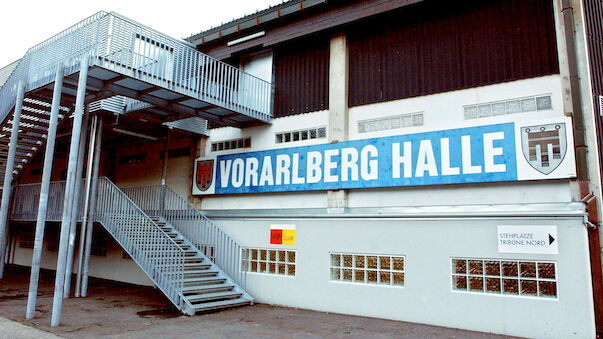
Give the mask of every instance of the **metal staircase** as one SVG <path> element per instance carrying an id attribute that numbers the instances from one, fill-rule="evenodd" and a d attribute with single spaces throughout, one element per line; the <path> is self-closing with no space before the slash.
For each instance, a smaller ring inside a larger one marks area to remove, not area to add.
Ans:
<path id="1" fill-rule="evenodd" d="M 246 285 L 247 271 L 243 264 L 247 259 L 247 251 L 220 228 L 187 201 L 168 186 L 156 185 L 150 186 L 127 187 L 122 190 L 144 211 L 149 215 L 158 216 L 175 231 L 187 240 L 220 268 L 233 282 L 244 289 Z M 244 294 L 244 298 L 252 298 L 249 296 Z"/>
<path id="2" fill-rule="evenodd" d="M 64 78 L 61 86 L 60 119 L 68 122 L 72 111 L 81 112 L 82 106 L 75 108 L 76 98 L 93 112 L 100 111 L 132 115 L 137 119 L 191 131 L 191 121 L 202 127 L 198 120 L 207 119 L 218 124 L 237 127 L 270 122 L 272 114 L 272 84 L 199 52 L 190 44 L 167 36 L 115 13 L 99 12 L 29 49 L 23 58 L 2 73 L 3 83 L 0 87 L 0 173 L 6 172 L 8 147 L 17 99 L 24 93 L 23 107 L 17 133 L 16 162 L 12 175 L 19 175 L 44 147 L 48 132 L 50 104 L 53 97 L 55 79 L 61 79 L 57 71 L 64 69 Z M 109 180 L 103 177 L 99 182 L 98 203 L 94 220 L 101 223 L 177 308 L 187 314 L 250 303 L 254 300 L 244 291 L 246 275 L 241 266 L 245 253 L 242 248 L 202 214 L 165 187 L 152 199 L 166 202 L 154 209 L 142 208 Z M 19 185 L 14 187 L 13 220 L 35 221 L 41 185 Z M 51 183 L 47 221 L 61 221 L 65 187 L 64 183 Z M 79 75 L 87 74 L 80 83 Z"/>
<path id="3" fill-rule="evenodd" d="M 241 264 L 245 260 L 242 248 L 233 241 L 210 221 L 196 218 L 198 214 L 185 210 L 177 211 L 174 207 L 188 207 L 188 204 L 176 206 L 173 201 L 182 202 L 176 194 L 165 186 L 131 187 L 123 190 L 104 177 L 99 179 L 97 209 L 93 220 L 104 227 L 178 310 L 187 315 L 252 304 L 254 299 L 244 290 L 246 281 L 245 272 Z M 40 184 L 26 184 L 14 186 L 14 199 L 10 216 L 12 221 L 35 221 L 37 216 L 37 206 L 39 202 Z M 50 183 L 49 197 L 58 203 L 51 203 L 47 212 L 47 221 L 61 221 L 63 207 L 62 200 L 65 193 L 65 181 Z M 134 196 L 150 198 L 144 207 L 160 207 L 157 203 L 152 206 L 148 203 L 152 200 L 159 201 L 161 194 L 170 200 L 171 209 L 160 213 L 158 209 L 150 209 L 145 212 L 124 191 Z M 188 238 L 202 233 L 206 234 L 206 238 Z M 183 223 L 189 228 L 188 236 L 182 228 Z M 218 263 L 223 263 L 226 269 L 222 269 Z M 82 219 L 81 209 L 77 219 Z M 173 224 L 181 225 L 180 229 Z M 148 212 L 158 216 L 150 216 Z M 163 216 L 171 215 L 170 219 Z"/>
<path id="4" fill-rule="evenodd" d="M 179 310 L 189 315 L 201 312 L 251 304 L 254 300 L 219 267 L 190 241 L 162 217 L 151 217 L 142 210 L 121 190 L 105 177 L 99 180 L 98 210 L 95 219 L 102 224 L 121 246 L 144 271 Z"/>
<path id="5" fill-rule="evenodd" d="M 235 283 L 201 251 L 163 218 L 156 216 L 150 218 L 185 252 L 185 261 L 184 265 L 182 295 L 188 307 L 196 313 L 229 307 L 248 305 L 252 303 L 253 299 Z"/>
<path id="6" fill-rule="evenodd" d="M 50 117 L 50 103 L 41 98 L 32 96 L 25 97 L 19 127 L 18 137 L 13 175 L 18 176 L 38 153 L 44 150 Z M 2 184 L 6 170 L 5 163 L 8 155 L 11 132 L 13 121 L 12 119 L 6 119 L 0 127 L 0 182 Z M 70 114 L 71 109 L 67 107 L 60 107 L 59 124 Z"/>

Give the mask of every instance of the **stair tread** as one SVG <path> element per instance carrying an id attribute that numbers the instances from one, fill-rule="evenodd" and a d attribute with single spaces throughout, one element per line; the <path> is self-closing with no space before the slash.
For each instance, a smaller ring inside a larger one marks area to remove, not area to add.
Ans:
<path id="1" fill-rule="evenodd" d="M 184 271 L 184 274 L 201 274 L 199 273 L 208 274 L 219 274 L 219 271 L 217 270 L 211 270 L 208 268 L 209 269 L 193 270 Z"/>
<path id="2" fill-rule="evenodd" d="M 182 283 L 197 282 L 216 281 L 226 281 L 226 278 L 216 277 L 197 277 L 193 278 L 185 278 L 181 280 L 175 280 L 175 282 L 184 282 Z"/>
<path id="3" fill-rule="evenodd" d="M 203 267 L 204 269 L 208 269 L 212 266 L 211 265 L 206 263 L 201 262 L 199 263 L 184 263 L 185 268 L 189 268 L 199 266 L 199 267 Z M 164 267 L 171 266 L 173 265 L 159 265 L 156 267 Z"/>
<path id="4" fill-rule="evenodd" d="M 193 307 L 196 311 L 205 310 L 215 309 L 219 308 L 232 307 L 240 305 L 247 305 L 251 303 L 251 301 L 246 299 L 240 298 L 235 299 L 225 300 L 205 303 L 197 304 L 193 305 Z"/>
<path id="5" fill-rule="evenodd" d="M 184 297 L 190 302 L 195 302 L 207 300 L 226 298 L 235 299 L 233 298 L 238 298 L 242 296 L 242 292 L 230 291 L 222 291 L 224 292 L 205 293 L 186 296 Z"/>
<path id="6" fill-rule="evenodd" d="M 206 290 L 229 289 L 233 289 L 234 285 L 223 283 L 219 284 L 206 285 L 194 286 L 188 286 L 183 288 L 183 292 L 199 291 Z"/>

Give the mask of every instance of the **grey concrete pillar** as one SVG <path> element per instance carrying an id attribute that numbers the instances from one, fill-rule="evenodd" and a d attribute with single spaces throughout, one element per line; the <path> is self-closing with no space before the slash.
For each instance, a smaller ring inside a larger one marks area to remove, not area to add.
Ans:
<path id="1" fill-rule="evenodd" d="M 0 279 L 2 279 L 4 274 L 6 243 L 6 239 L 8 219 L 8 215 L 10 203 L 11 189 L 16 149 L 18 137 L 19 126 L 24 97 L 25 88 L 25 84 L 22 80 L 18 82 L 16 101 L 13 116 L 13 125 L 11 131 L 8 156 L 7 155 L 5 174 L 2 195 L 0 206 Z"/>
<path id="2" fill-rule="evenodd" d="M 167 182 L 167 174 L 168 164 L 169 142 L 170 132 L 169 127 L 166 132 L 166 137 L 164 147 L 164 152 L 162 172 L 161 187 L 161 193 L 159 201 L 160 205 L 159 215 L 161 216 L 164 214 L 165 206 L 165 189 Z"/>
<path id="3" fill-rule="evenodd" d="M 88 278 L 93 230 L 93 223 L 96 210 L 96 206 L 98 191 L 98 180 L 101 151 L 102 135 L 103 121 L 101 116 L 98 123 L 98 128 L 95 145 L 94 158 L 94 163 L 92 177 L 92 182 L 90 198 L 90 209 L 86 223 L 86 238 L 83 269 L 81 287 L 81 297 L 87 297 Z"/>
<path id="4" fill-rule="evenodd" d="M 330 47 L 329 86 L 329 129 L 328 133 L 329 141 L 333 143 L 348 140 L 349 136 L 348 100 L 349 64 L 347 40 L 345 33 L 339 33 L 331 36 Z M 328 208 L 343 208 L 347 207 L 347 190 L 332 190 L 327 192 Z"/>
<path id="5" fill-rule="evenodd" d="M 73 204 L 74 183 L 79 147 L 80 136 L 82 127 L 82 121 L 84 113 L 84 103 L 86 91 L 87 80 L 89 61 L 89 55 L 82 57 L 77 91 L 75 112 L 73 124 L 67 174 L 64 205 L 60 236 L 60 242 L 58 254 L 52 315 L 51 322 L 51 326 L 55 327 L 59 325 L 62 307 L 68 244 L 69 230 L 71 222 L 71 208 Z"/>
<path id="6" fill-rule="evenodd" d="M 48 132 L 45 152 L 42 178 L 37 218 L 35 238 L 32 260 L 26 317 L 30 319 L 34 318 L 38 286 L 41 256 L 46 219 L 49 188 L 52 170 L 57 128 L 64 74 L 65 67 L 62 63 L 58 65 L 55 80 Z"/>
<path id="7" fill-rule="evenodd" d="M 93 162 L 95 151 L 95 143 L 97 132 L 98 116 L 95 115 L 93 119 L 91 127 L 90 126 L 91 135 L 89 143 L 88 158 L 85 189 L 85 193 L 82 220 L 82 225 L 80 233 L 80 237 L 78 257 L 79 260 L 77 274 L 75 292 L 75 297 L 80 297 L 84 250 L 86 234 L 86 228 L 90 206 L 91 178 L 92 174 Z"/>
<path id="8" fill-rule="evenodd" d="M 89 114 L 88 107 L 85 108 L 79 146 L 77 167 L 74 186 L 74 197 L 71 210 L 71 223 L 69 237 L 67 258 L 64 289 L 64 298 L 69 298 L 71 288 L 72 272 L 74 258 L 75 246 L 78 218 L 78 214 L 80 207 L 81 186 L 83 180 L 82 173 L 83 175 L 84 160 L 86 145 Z"/>

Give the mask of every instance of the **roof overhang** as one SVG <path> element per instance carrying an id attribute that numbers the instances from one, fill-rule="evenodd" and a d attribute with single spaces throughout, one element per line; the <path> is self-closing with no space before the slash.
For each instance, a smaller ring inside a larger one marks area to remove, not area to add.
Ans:
<path id="1" fill-rule="evenodd" d="M 218 59 L 225 59 L 236 53 L 253 48 L 262 47 L 266 48 L 285 41 L 331 29 L 376 15 L 425 1 L 423 0 L 365 0 L 361 1 L 315 0 L 293 0 L 243 18 L 187 38 L 186 40 L 192 43 L 205 53 Z M 253 39 L 229 46 L 229 42 L 262 31 L 266 33 Z"/>

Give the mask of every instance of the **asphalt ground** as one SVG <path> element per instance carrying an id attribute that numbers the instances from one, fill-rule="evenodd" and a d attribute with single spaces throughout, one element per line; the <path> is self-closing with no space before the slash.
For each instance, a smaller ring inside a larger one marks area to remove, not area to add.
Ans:
<path id="1" fill-rule="evenodd" d="M 98 279 L 91 279 L 88 298 L 70 298 L 64 300 L 60 327 L 52 328 L 50 324 L 54 286 L 54 273 L 42 270 L 35 318 L 30 321 L 25 320 L 29 274 L 29 269 L 9 265 L 6 270 L 5 277 L 0 283 L 0 338 L 33 338 L 40 339 L 61 337 L 66 338 L 260 338 L 468 338 L 508 338 L 499 335 L 396 321 L 321 312 L 262 304 L 258 304 L 190 317 L 182 315 L 174 309 L 157 289 Z"/>

